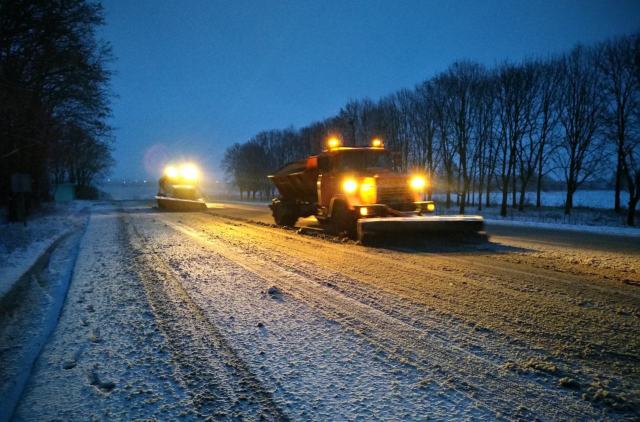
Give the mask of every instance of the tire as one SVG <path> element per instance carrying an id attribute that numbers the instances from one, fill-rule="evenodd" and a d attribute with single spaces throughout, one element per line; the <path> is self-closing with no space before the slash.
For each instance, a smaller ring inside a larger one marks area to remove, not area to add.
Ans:
<path id="1" fill-rule="evenodd" d="M 279 200 L 277 200 L 272 203 L 272 215 L 276 224 L 282 226 L 286 226 L 293 227 L 299 218 L 297 212 L 296 207 L 288 204 Z"/>
<path id="2" fill-rule="evenodd" d="M 355 239 L 357 236 L 357 220 L 354 212 L 348 209 L 345 203 L 341 202 L 336 202 L 333 207 L 331 218 L 331 227 L 334 234 L 341 235 L 346 233 L 348 237 Z"/>

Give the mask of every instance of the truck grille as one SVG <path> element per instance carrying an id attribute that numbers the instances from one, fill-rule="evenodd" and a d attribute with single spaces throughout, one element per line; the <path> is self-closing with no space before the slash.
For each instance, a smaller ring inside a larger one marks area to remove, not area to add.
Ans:
<path id="1" fill-rule="evenodd" d="M 413 195 L 408 186 L 402 186 L 393 185 L 391 186 L 378 186 L 378 197 L 377 202 L 388 206 L 399 211 L 411 211 L 415 209 L 414 200 Z"/>

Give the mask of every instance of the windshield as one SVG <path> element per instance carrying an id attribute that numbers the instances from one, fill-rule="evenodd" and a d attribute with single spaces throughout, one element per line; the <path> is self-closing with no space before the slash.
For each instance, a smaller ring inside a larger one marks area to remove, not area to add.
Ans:
<path id="1" fill-rule="evenodd" d="M 342 151 L 340 155 L 338 167 L 339 169 L 344 171 L 374 169 L 390 169 L 392 166 L 392 161 L 389 152 L 384 150 L 355 150 L 351 151 Z"/>

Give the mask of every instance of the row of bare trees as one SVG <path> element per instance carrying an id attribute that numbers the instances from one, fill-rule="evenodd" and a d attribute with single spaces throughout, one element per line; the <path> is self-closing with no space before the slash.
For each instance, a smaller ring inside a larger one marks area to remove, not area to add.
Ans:
<path id="1" fill-rule="evenodd" d="M 635 35 L 607 41 L 591 47 L 579 46 L 560 56 L 499 65 L 491 69 L 470 61 L 456 62 L 443 72 L 411 89 L 405 89 L 376 101 L 368 99 L 349 101 L 336 116 L 300 129 L 273 130 L 260 133 L 245 143 L 231 146 L 222 165 L 236 184 L 244 191 L 267 191 L 269 187 L 264 176 L 286 162 L 320 151 L 328 133 L 340 133 L 346 145 L 364 145 L 374 136 L 383 136 L 387 146 L 399 156 L 398 167 L 402 170 L 421 170 L 437 182 L 436 187 L 444 193 L 447 208 L 455 202 L 462 213 L 473 203 L 479 209 L 492 203 L 497 193 L 501 215 L 506 216 L 509 207 L 523 210 L 526 205 L 526 192 L 536 190 L 536 207 L 543 206 L 541 194 L 545 180 L 561 180 L 566 189 L 565 214 L 572 212 L 574 193 L 589 180 L 614 178 L 614 209 L 619 213 L 626 204 L 628 224 L 635 224 L 635 207 L 640 197 L 640 36 Z M 621 204 L 621 193 L 625 189 L 629 194 L 629 203 Z"/>
<path id="2" fill-rule="evenodd" d="M 12 173 L 30 174 L 35 199 L 46 199 L 50 196 L 52 183 L 73 182 L 84 192 L 91 191 L 92 181 L 112 165 L 111 148 L 111 129 L 106 122 L 110 112 L 109 82 L 111 74 L 107 66 L 111 59 L 110 46 L 96 37 L 96 28 L 104 23 L 101 4 L 88 0 L 0 0 L 0 206 L 10 199 L 10 180 Z"/>

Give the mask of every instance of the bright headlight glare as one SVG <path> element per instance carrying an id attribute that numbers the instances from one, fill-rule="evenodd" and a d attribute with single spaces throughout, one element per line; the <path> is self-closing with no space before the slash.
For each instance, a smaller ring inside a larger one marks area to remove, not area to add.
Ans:
<path id="1" fill-rule="evenodd" d="M 193 164 L 184 164 L 181 169 L 181 174 L 184 179 L 189 180 L 194 180 L 198 178 L 198 171 L 197 167 Z"/>
<path id="2" fill-rule="evenodd" d="M 355 179 L 346 179 L 342 184 L 343 191 L 350 194 L 355 192 L 357 189 L 358 185 Z"/>
<path id="3" fill-rule="evenodd" d="M 427 211 L 431 212 L 435 211 L 435 204 L 433 203 L 428 203 L 427 206 Z"/>
<path id="4" fill-rule="evenodd" d="M 423 190 L 426 185 L 426 181 L 424 177 L 418 176 L 414 176 L 410 181 L 410 185 L 412 189 L 417 190 Z"/>
<path id="5" fill-rule="evenodd" d="M 172 178 L 174 178 L 178 176 L 178 171 L 176 167 L 172 166 L 167 166 L 164 171 L 164 173 L 167 177 Z"/>
<path id="6" fill-rule="evenodd" d="M 362 180 L 360 187 L 360 197 L 361 201 L 365 204 L 373 204 L 376 202 L 377 196 L 376 182 L 375 178 L 371 177 L 367 177 Z"/>

